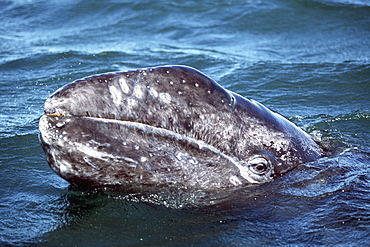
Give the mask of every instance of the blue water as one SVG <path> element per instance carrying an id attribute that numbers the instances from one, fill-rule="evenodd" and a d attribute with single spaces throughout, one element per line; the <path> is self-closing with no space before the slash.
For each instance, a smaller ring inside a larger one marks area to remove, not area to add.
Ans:
<path id="1" fill-rule="evenodd" d="M 370 0 L 304 0 L 156 1 L 108 1 L 10 0 L 0 2 L 0 218 L 0 246 L 208 246 L 345 245 L 360 246 L 368 245 L 370 236 Z M 283 115 L 319 139 L 328 149 L 329 156 L 301 166 L 271 183 L 229 195 L 233 200 L 219 203 L 211 207 L 185 208 L 173 203 L 178 195 L 168 199 L 168 204 L 156 205 L 155 200 L 149 201 L 74 188 L 51 171 L 38 142 L 38 121 L 43 112 L 43 104 L 46 98 L 59 87 L 79 78 L 98 73 L 161 65 L 180 64 L 195 67 L 215 79 L 224 87 L 260 102 Z"/>

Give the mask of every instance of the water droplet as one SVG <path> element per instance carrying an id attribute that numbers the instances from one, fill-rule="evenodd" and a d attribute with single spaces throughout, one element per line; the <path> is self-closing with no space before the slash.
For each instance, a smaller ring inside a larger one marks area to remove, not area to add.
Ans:
<path id="1" fill-rule="evenodd" d="M 199 87 L 199 84 L 197 83 L 195 83 L 195 87 Z"/>
<path id="2" fill-rule="evenodd" d="M 178 94 L 181 95 L 184 93 L 182 91 L 178 91 Z"/>
<path id="3" fill-rule="evenodd" d="M 172 85 L 175 83 L 172 81 L 168 82 Z"/>
<path id="4" fill-rule="evenodd" d="M 209 90 L 206 91 L 208 92 L 206 93 L 211 94 L 211 91 Z"/>
<path id="5" fill-rule="evenodd" d="M 167 74 L 171 73 L 169 72 L 171 71 L 166 71 Z"/>
<path id="6" fill-rule="evenodd" d="M 186 79 L 185 81 L 183 78 L 182 83 L 186 83 Z"/>
<path id="7" fill-rule="evenodd" d="M 128 144 L 126 142 L 122 142 L 122 145 L 125 146 Z"/>
<path id="8" fill-rule="evenodd" d="M 140 147 L 138 145 L 134 145 L 134 149 L 137 150 L 139 150 Z"/>

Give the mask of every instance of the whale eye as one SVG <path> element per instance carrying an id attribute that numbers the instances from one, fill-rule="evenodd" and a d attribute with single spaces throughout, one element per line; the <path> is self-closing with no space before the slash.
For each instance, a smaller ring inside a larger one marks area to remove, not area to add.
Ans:
<path id="1" fill-rule="evenodd" d="M 248 174 L 247 176 L 247 180 L 251 181 L 253 183 L 261 183 L 271 181 L 273 178 L 275 173 L 274 168 L 274 163 L 276 166 L 276 161 L 272 155 L 266 152 L 260 152 L 251 156 L 246 160 L 242 162 L 245 170 L 244 171 Z"/>
<path id="2" fill-rule="evenodd" d="M 254 157 L 254 158 L 249 160 L 248 163 L 249 170 L 258 175 L 263 175 L 268 171 L 270 167 L 270 163 L 269 162 L 266 158 L 262 157 Z"/>

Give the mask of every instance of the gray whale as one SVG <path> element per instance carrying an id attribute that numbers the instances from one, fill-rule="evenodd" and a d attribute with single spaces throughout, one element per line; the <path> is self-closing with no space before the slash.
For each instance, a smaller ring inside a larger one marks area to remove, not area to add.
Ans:
<path id="1" fill-rule="evenodd" d="M 321 155 L 321 150 L 308 134 L 286 119 L 257 102 L 243 97 L 223 88 L 213 80 L 195 69 L 184 66 L 164 66 L 158 67 L 95 75 L 71 83 L 59 89 L 46 100 L 44 107 L 45 114 L 40 118 L 39 127 L 40 132 L 39 139 L 50 166 L 54 172 L 74 185 L 83 186 L 116 186 L 133 188 L 142 186 L 159 187 L 192 188 L 203 190 L 216 190 L 220 188 L 232 188 L 267 182 L 285 173 L 300 164 L 318 159 Z"/>

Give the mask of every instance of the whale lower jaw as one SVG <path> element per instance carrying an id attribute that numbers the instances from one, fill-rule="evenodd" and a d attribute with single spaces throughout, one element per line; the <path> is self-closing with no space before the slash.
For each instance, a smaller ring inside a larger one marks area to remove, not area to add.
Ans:
<path id="1" fill-rule="evenodd" d="M 40 140 L 47 155 L 50 166 L 59 175 L 74 184 L 81 185 L 105 186 L 118 185 L 173 185 L 179 184 L 186 187 L 205 188 L 235 187 L 245 184 L 260 183 L 249 176 L 245 167 L 241 165 L 236 157 L 229 156 L 217 148 L 202 141 L 167 129 L 137 122 L 93 117 L 77 117 L 66 114 L 53 113 L 43 115 L 40 120 Z M 209 165 L 202 173 L 197 165 L 205 163 Z M 222 164 L 222 169 L 214 170 L 211 165 Z M 163 169 L 168 169 L 168 176 L 163 176 Z M 142 137 L 142 141 L 135 139 L 138 134 Z M 107 128 L 111 131 L 103 131 L 99 127 Z M 189 165 L 193 165 L 194 172 Z M 183 150 L 191 150 L 187 153 Z M 176 172 L 181 174 L 174 176 Z M 207 176 L 213 176 L 212 180 Z"/>

